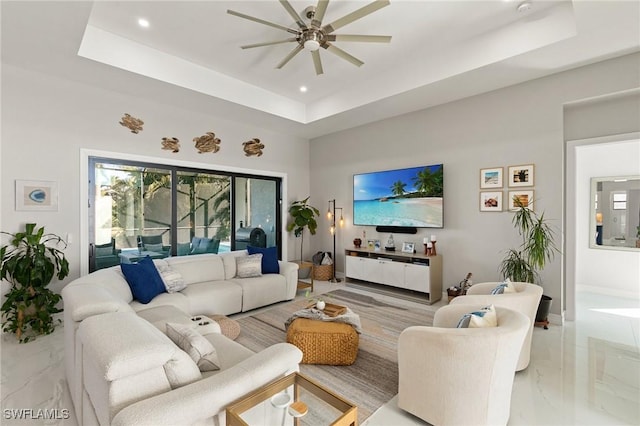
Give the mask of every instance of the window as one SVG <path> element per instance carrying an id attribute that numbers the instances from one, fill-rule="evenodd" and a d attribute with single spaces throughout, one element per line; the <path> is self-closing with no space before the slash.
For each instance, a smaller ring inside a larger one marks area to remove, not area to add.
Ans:
<path id="1" fill-rule="evenodd" d="M 627 208 L 627 195 L 626 191 L 624 192 L 613 192 L 612 194 L 613 200 L 612 207 L 613 205 L 613 210 L 626 210 Z"/>
<path id="2" fill-rule="evenodd" d="M 280 246 L 280 203 L 281 179 L 276 177 L 254 176 L 111 159 L 89 157 L 90 195 L 89 217 L 90 235 L 89 263 L 90 271 L 116 265 L 122 262 L 135 262 L 147 255 L 157 258 L 205 253 L 215 253 L 244 248 L 248 245 Z"/>

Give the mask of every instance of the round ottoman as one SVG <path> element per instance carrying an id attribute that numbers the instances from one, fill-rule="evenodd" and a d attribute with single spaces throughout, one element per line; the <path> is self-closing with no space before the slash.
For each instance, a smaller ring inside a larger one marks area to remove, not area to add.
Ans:
<path id="1" fill-rule="evenodd" d="M 287 342 L 293 344 L 303 352 L 302 364 L 350 365 L 354 363 L 357 356 L 359 340 L 359 335 L 351 325 L 339 322 L 321 321 L 304 318 L 296 318 L 289 326 L 287 332 Z"/>
<path id="2" fill-rule="evenodd" d="M 235 320 L 229 318 L 223 315 L 210 315 L 209 317 L 219 325 L 223 335 L 233 340 L 237 338 L 240 333 L 240 324 Z"/>

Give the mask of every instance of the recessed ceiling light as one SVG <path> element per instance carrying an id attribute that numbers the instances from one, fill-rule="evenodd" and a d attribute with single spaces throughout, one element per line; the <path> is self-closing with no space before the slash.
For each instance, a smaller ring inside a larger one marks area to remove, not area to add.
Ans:
<path id="1" fill-rule="evenodd" d="M 139 26 L 144 28 L 148 28 L 150 25 L 149 21 L 143 18 L 139 18 L 138 21 Z"/>
<path id="2" fill-rule="evenodd" d="M 307 91 L 308 90 L 306 86 L 300 86 L 299 90 L 301 91 L 299 92 L 306 93 Z"/>

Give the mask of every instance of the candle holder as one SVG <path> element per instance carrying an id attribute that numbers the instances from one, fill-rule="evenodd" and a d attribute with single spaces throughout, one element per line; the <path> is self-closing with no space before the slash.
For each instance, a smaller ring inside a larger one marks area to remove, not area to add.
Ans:
<path id="1" fill-rule="evenodd" d="M 432 244 L 431 250 L 431 254 L 432 256 L 436 256 L 437 255 L 436 248 L 436 241 L 431 241 L 431 246 Z"/>
<path id="2" fill-rule="evenodd" d="M 424 244 L 424 253 L 425 255 L 429 255 L 429 252 L 428 243 L 424 243 L 423 246 Z"/>

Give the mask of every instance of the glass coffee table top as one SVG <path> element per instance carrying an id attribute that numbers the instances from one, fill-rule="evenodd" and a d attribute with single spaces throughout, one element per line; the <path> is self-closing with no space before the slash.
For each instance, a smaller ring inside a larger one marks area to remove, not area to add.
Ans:
<path id="1" fill-rule="evenodd" d="M 357 407 L 333 392 L 309 378 L 296 372 L 268 384 L 247 395 L 226 408 L 226 422 L 227 426 L 256 425 L 267 425 L 271 426 L 286 425 L 307 425 L 311 426 L 324 425 L 335 425 L 340 426 L 357 425 Z"/>

